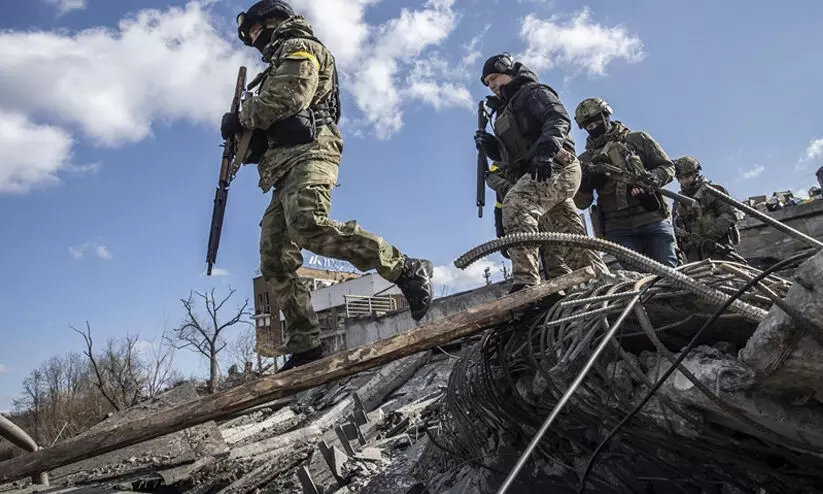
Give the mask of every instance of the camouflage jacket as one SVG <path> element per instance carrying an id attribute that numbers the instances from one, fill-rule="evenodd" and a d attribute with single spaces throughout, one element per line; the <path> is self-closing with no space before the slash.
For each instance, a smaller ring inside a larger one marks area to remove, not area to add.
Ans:
<path id="1" fill-rule="evenodd" d="M 657 192 L 658 199 L 662 207 L 657 211 L 647 212 L 635 197 L 631 195 L 631 187 L 627 187 L 625 201 L 629 208 L 620 209 L 617 194 L 619 189 L 617 181 L 612 177 L 599 173 L 593 173 L 587 170 L 587 166 L 609 141 L 619 140 L 642 161 L 644 167 L 652 173 L 661 184 L 665 185 L 673 180 L 675 173 L 675 166 L 669 157 L 658 143 L 646 132 L 633 132 L 618 121 L 613 121 L 611 129 L 605 134 L 597 138 L 587 138 L 586 150 L 578 157 L 583 167 L 583 174 L 580 188 L 573 199 L 579 209 L 587 209 L 593 202 L 593 191 L 598 190 L 598 206 L 602 214 L 606 229 L 617 228 L 632 228 L 669 218 L 669 211 L 666 200 Z"/>
<path id="2" fill-rule="evenodd" d="M 697 193 L 701 185 L 710 186 L 728 195 L 727 190 L 720 185 L 711 183 L 701 176 L 691 187 L 681 189 L 680 194 L 693 198 L 699 203 L 695 207 L 675 201 L 673 205 L 673 222 L 676 227 L 716 243 L 730 245 L 734 243 L 732 237 L 736 234 L 733 230 L 738 220 L 737 211 L 729 205 L 718 200 L 709 194 L 703 193 Z"/>
<path id="3" fill-rule="evenodd" d="M 263 50 L 263 60 L 270 64 L 256 94 L 243 102 L 240 120 L 243 127 L 249 129 L 267 129 L 275 123 L 285 119 L 311 106 L 329 102 L 334 95 L 335 73 L 335 62 L 331 53 L 319 42 L 305 37 L 313 37 L 313 30 L 304 17 L 298 15 L 282 23 L 275 29 L 270 44 Z M 317 165 L 310 167 L 300 167 L 304 176 L 298 177 L 301 184 L 334 184 L 337 178 L 337 168 L 342 156 L 343 139 L 335 122 L 318 127 L 316 140 L 307 143 L 290 146 L 277 145 L 270 135 L 268 149 L 258 163 L 259 185 L 265 193 L 275 186 L 298 164 L 310 162 Z"/>

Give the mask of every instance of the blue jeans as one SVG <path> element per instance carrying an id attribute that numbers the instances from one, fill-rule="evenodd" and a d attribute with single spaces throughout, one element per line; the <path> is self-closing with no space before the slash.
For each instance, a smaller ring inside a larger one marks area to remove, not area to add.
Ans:
<path id="1" fill-rule="evenodd" d="M 632 228 L 606 228 L 604 236 L 608 240 L 644 255 L 659 262 L 664 265 L 675 268 L 678 264 L 675 248 L 675 239 L 673 227 L 667 219 Z M 627 263 L 621 262 L 625 269 L 636 270 L 640 268 L 626 266 Z"/>

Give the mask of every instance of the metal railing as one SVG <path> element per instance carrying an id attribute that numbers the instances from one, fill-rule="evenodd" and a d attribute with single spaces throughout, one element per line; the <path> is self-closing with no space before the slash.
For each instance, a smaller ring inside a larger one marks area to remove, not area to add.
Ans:
<path id="1" fill-rule="evenodd" d="M 397 310 L 397 305 L 396 301 L 393 297 L 381 296 L 344 295 L 346 311 L 346 317 L 354 317 L 383 314 Z"/>

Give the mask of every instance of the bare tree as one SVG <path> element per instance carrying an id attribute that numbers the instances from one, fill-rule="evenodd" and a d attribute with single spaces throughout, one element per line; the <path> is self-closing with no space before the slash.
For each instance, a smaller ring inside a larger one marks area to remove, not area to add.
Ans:
<path id="1" fill-rule="evenodd" d="M 165 330 L 161 336 L 159 345 L 151 344 L 151 356 L 148 362 L 145 386 L 149 397 L 154 397 L 174 383 L 182 380 L 182 374 L 173 366 L 175 349 L 168 336 L 168 332 Z"/>
<path id="2" fill-rule="evenodd" d="M 260 363 L 256 350 L 256 336 L 253 326 L 248 326 L 238 333 L 230 345 L 228 349 L 231 356 L 233 364 L 237 364 L 239 368 L 244 369 L 256 360 L 258 361 L 257 371 L 260 371 Z"/>
<path id="3" fill-rule="evenodd" d="M 219 372 L 218 355 L 227 345 L 223 332 L 227 329 L 238 324 L 251 324 L 247 319 L 252 314 L 247 310 L 249 303 L 248 299 L 235 311 L 233 316 L 221 322 L 220 313 L 227 301 L 234 295 L 235 291 L 229 287 L 229 293 L 221 300 L 217 300 L 213 289 L 207 294 L 196 292 L 190 292 L 189 297 L 181 300 L 186 313 L 184 320 L 180 327 L 172 330 L 174 347 L 179 349 L 186 348 L 201 354 L 209 363 L 210 370 L 207 388 L 209 393 L 213 393 L 216 388 Z M 197 315 L 195 308 L 194 295 L 202 299 L 207 315 L 203 318 Z"/>
<path id="4" fill-rule="evenodd" d="M 95 377 L 95 384 L 103 396 L 112 406 L 116 410 L 120 411 L 138 402 L 141 397 L 140 375 L 143 369 L 136 368 L 139 364 L 139 358 L 135 358 L 135 347 L 138 340 L 136 336 L 126 335 L 125 340 L 118 342 L 110 338 L 103 352 L 99 355 L 95 355 L 90 326 L 86 321 L 86 330 L 82 331 L 70 325 L 73 330 L 82 336 L 86 344 L 85 353 Z"/>

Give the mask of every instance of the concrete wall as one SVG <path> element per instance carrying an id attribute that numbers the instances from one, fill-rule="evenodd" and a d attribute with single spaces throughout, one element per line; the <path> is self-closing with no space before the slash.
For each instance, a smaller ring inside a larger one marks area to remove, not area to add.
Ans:
<path id="1" fill-rule="evenodd" d="M 345 300 L 344 295 L 353 295 L 372 296 L 379 292 L 383 296 L 402 293 L 398 288 L 375 273 L 369 273 L 361 277 L 343 282 L 316 290 L 311 293 L 312 303 L 314 310 L 318 312 L 334 307 L 345 305 Z"/>
<path id="2" fill-rule="evenodd" d="M 346 345 L 349 349 L 411 330 L 418 326 L 432 322 L 461 311 L 467 308 L 479 305 L 499 298 L 507 293 L 510 285 L 508 282 L 499 282 L 473 290 L 459 293 L 435 299 L 431 308 L 424 318 L 417 322 L 412 319 L 408 310 L 398 312 L 379 317 L 348 319 L 346 323 Z"/>
<path id="3" fill-rule="evenodd" d="M 807 244 L 800 242 L 752 217 L 748 217 L 738 224 L 741 236 L 741 242 L 735 247 L 741 255 L 750 260 L 774 259 L 781 260 L 807 248 Z M 823 241 L 823 200 L 817 200 L 808 203 L 802 204 L 768 213 L 771 217 L 788 225 L 797 230 L 819 240 Z"/>

